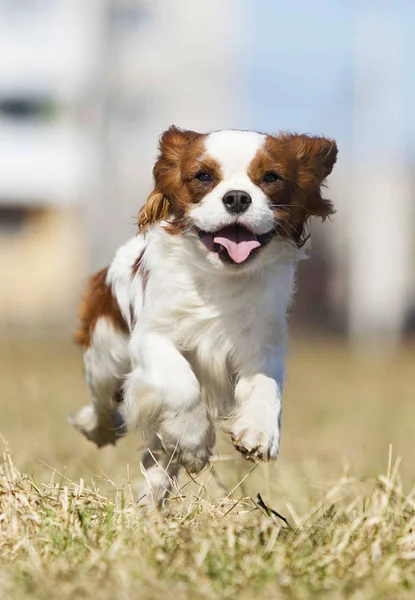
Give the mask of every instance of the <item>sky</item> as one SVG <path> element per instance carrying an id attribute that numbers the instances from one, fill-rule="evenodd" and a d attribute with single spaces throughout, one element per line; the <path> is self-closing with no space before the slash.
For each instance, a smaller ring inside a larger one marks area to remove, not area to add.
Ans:
<path id="1" fill-rule="evenodd" d="M 358 154 L 379 145 L 379 140 L 394 151 L 396 146 L 404 147 L 404 151 L 415 157 L 415 1 L 410 0 L 247 0 L 247 26 L 245 50 L 245 85 L 248 91 L 247 116 L 250 128 L 266 131 L 285 129 L 311 133 L 321 133 L 335 137 L 346 150 L 357 149 Z M 365 73 L 368 106 L 364 107 L 357 141 L 353 125 L 356 57 L 355 46 L 356 23 L 365 15 L 364 51 L 373 73 Z M 398 54 L 391 53 L 390 48 L 398 47 Z M 395 31 L 395 39 L 389 39 L 390 31 Z"/>

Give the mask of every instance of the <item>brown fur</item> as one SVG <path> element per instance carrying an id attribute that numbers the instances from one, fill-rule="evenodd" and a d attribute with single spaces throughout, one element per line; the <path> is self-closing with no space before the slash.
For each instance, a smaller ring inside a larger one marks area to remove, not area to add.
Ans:
<path id="1" fill-rule="evenodd" d="M 154 189 L 139 212 L 137 222 L 139 231 L 144 232 L 151 224 L 160 220 L 164 220 L 168 218 L 170 214 L 171 208 L 167 199 L 159 192 Z"/>
<path id="2" fill-rule="evenodd" d="M 79 306 L 79 310 L 80 324 L 74 336 L 75 342 L 86 348 L 90 347 L 92 334 L 99 318 L 104 317 L 108 318 L 114 326 L 125 333 L 128 333 L 128 326 L 123 318 L 117 303 L 111 289 L 106 282 L 108 268 L 104 268 L 90 278 L 83 297 Z"/>
<path id="3" fill-rule="evenodd" d="M 151 224 L 168 217 L 170 221 L 168 229 L 170 233 L 177 234 L 186 226 L 186 215 L 188 206 L 201 200 L 221 179 L 220 165 L 208 156 L 205 160 L 201 160 L 204 150 L 204 140 L 207 135 L 189 131 L 184 131 L 172 126 L 161 137 L 159 148 L 160 153 L 153 170 L 155 188 L 138 214 L 138 223 L 140 232 L 146 231 Z M 202 184 L 195 179 L 195 175 L 201 171 L 207 171 L 213 175 L 216 180 L 211 184 Z"/>
<path id="4" fill-rule="evenodd" d="M 302 210 L 299 206 L 298 212 L 292 214 L 292 222 L 298 236 L 294 239 L 300 247 L 308 238 L 304 232 L 306 226 L 311 216 L 315 216 L 324 220 L 335 212 L 332 202 L 322 197 L 321 190 L 325 179 L 331 172 L 337 159 L 337 146 L 334 140 L 320 137 L 313 137 L 302 135 L 285 135 L 283 139 L 294 156 L 297 162 L 297 178 L 295 188 L 295 199 L 302 206 Z"/>
<path id="5" fill-rule="evenodd" d="M 136 260 L 132 268 L 132 280 L 138 273 L 141 279 L 143 295 L 143 303 L 145 302 L 146 290 L 149 276 L 149 272 L 145 267 L 143 262 L 144 252 L 143 250 Z M 131 323 L 133 327 L 136 322 L 136 318 L 134 312 L 133 307 L 130 303 L 130 313 Z"/>
<path id="6" fill-rule="evenodd" d="M 251 165 L 249 174 L 253 182 L 261 187 L 270 200 L 277 217 L 277 228 L 280 235 L 294 240 L 301 247 L 305 241 L 304 229 L 308 220 L 312 215 L 323 219 L 334 213 L 332 203 L 321 196 L 321 187 L 325 178 L 329 175 L 335 163 L 337 156 L 337 147 L 334 141 L 329 139 L 302 135 L 288 134 L 283 134 L 276 137 L 268 136 L 263 149 L 257 155 Z M 268 172 L 276 172 L 281 177 L 276 182 L 268 184 L 262 183 L 262 176 Z"/>

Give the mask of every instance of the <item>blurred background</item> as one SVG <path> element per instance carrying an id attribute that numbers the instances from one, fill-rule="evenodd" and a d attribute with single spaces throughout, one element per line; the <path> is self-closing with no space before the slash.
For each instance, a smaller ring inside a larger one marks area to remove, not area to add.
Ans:
<path id="1" fill-rule="evenodd" d="M 98 453 L 65 425 L 66 411 L 87 401 L 79 352 L 69 344 L 75 320 L 76 304 L 88 273 L 109 263 L 117 246 L 135 232 L 135 215 L 151 189 L 151 174 L 159 134 L 171 124 L 200 131 L 228 128 L 252 129 L 271 133 L 282 129 L 337 138 L 340 159 L 328 182 L 327 194 L 338 209 L 331 223 L 313 223 L 309 260 L 300 265 L 298 291 L 292 317 L 293 355 L 287 389 L 287 426 L 294 441 L 285 440 L 285 455 L 301 459 L 315 451 L 316 430 L 324 423 L 324 435 L 318 438 L 323 458 L 337 453 L 385 458 L 389 441 L 410 450 L 413 437 L 415 374 L 414 330 L 415 326 L 415 44 L 414 40 L 415 4 L 412 0 L 208 0 L 0 0 L 0 307 L 3 401 L 0 416 L 2 432 L 20 452 L 28 443 L 28 430 L 32 431 L 31 449 L 43 444 L 39 453 L 69 462 L 75 439 L 83 459 L 97 469 Z"/>
<path id="2" fill-rule="evenodd" d="M 411 31 L 415 20 L 415 4 L 409 0 L 385 1 L 297 0 L 293 2 L 269 0 L 213 0 L 203 3 L 183 0 L 0 0 L 0 247 L 2 279 L 0 314 L 3 324 L 29 328 L 58 327 L 73 320 L 75 301 L 87 273 L 110 262 L 116 247 L 135 232 L 135 214 L 151 189 L 151 172 L 159 134 L 171 124 L 202 131 L 231 127 L 271 132 L 282 129 L 335 137 L 340 149 L 338 164 L 328 183 L 338 211 L 331 224 L 313 224 L 312 260 L 301 266 L 299 293 L 295 316 L 307 326 L 341 332 L 358 341 L 376 337 L 392 342 L 413 326 L 415 299 L 415 200 L 415 45 Z"/>

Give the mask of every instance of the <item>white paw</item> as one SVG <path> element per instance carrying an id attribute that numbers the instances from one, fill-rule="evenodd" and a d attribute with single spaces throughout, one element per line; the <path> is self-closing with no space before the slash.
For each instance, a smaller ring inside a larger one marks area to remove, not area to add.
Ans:
<path id="1" fill-rule="evenodd" d="M 180 464 L 190 473 L 199 473 L 206 465 L 212 453 L 212 450 L 215 443 L 215 432 L 213 427 L 207 416 L 205 407 L 202 404 L 195 407 L 182 411 L 168 411 L 164 412 L 160 420 L 157 432 L 158 437 L 166 454 L 173 457 L 172 460 Z"/>
<path id="2" fill-rule="evenodd" d="M 230 433 L 233 443 L 236 448 L 246 459 L 254 461 L 272 461 L 277 459 L 278 455 L 280 436 L 280 432 L 278 422 L 260 425 L 257 421 L 257 419 L 253 421 L 245 416 L 241 415 L 228 429 L 229 434 Z"/>
<path id="3" fill-rule="evenodd" d="M 171 489 L 171 485 L 167 479 L 166 484 L 158 486 L 150 484 L 149 482 L 145 480 L 139 484 L 136 496 L 136 501 L 139 506 L 149 512 L 157 508 L 161 508 L 163 502 L 168 496 Z"/>
<path id="4" fill-rule="evenodd" d="M 165 496 L 169 494 L 161 494 L 161 499 L 157 497 L 157 494 L 155 494 L 150 486 L 149 486 L 146 481 L 140 483 L 137 489 L 136 498 L 136 502 L 140 508 L 149 513 L 158 508 L 161 507 Z"/>
<path id="5" fill-rule="evenodd" d="M 69 422 L 89 440 L 96 444 L 98 448 L 110 444 L 114 445 L 120 437 L 122 437 L 126 432 L 125 420 L 122 414 L 118 409 L 114 409 L 109 412 L 104 420 L 99 419 L 92 404 L 83 407 L 74 414 L 69 416 Z"/>
<path id="6" fill-rule="evenodd" d="M 175 488 L 177 488 L 177 479 L 179 468 L 171 465 L 166 469 L 162 465 L 158 466 L 153 466 L 146 470 L 142 465 L 142 471 L 144 478 L 138 487 L 137 491 L 136 500 L 140 507 L 144 508 L 148 511 L 162 507 L 164 502 Z"/>

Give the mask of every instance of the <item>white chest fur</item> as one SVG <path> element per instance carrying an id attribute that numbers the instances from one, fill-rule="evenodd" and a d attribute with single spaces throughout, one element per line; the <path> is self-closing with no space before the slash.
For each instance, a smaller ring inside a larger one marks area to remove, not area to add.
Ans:
<path id="1" fill-rule="evenodd" d="M 255 373 L 266 368 L 265 362 L 272 351 L 279 352 L 285 341 L 286 319 L 286 310 L 292 294 L 294 274 L 294 259 L 285 257 L 259 270 L 243 274 L 230 275 L 228 271 L 212 273 L 199 269 L 193 257 L 189 256 L 188 249 L 178 241 L 165 243 L 164 239 L 157 239 L 150 244 L 146 254 L 150 272 L 144 308 L 134 307 L 142 330 L 156 330 L 168 336 L 190 363 L 199 381 L 203 399 L 216 414 L 223 415 L 232 410 L 234 385 L 241 369 Z"/>

